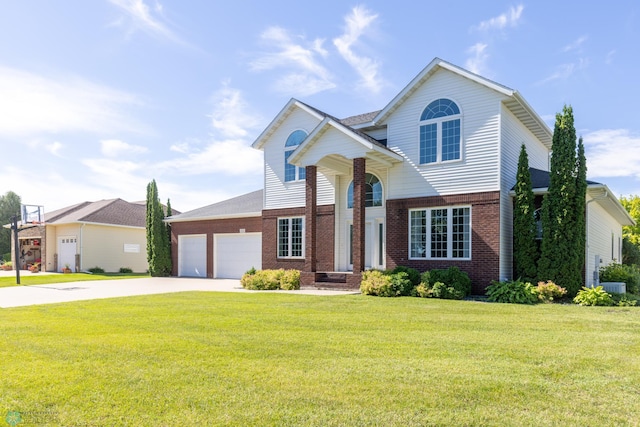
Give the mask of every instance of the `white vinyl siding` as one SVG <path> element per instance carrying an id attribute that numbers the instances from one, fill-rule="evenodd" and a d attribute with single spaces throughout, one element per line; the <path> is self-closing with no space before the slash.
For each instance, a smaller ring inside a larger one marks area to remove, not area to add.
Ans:
<path id="1" fill-rule="evenodd" d="M 293 130 L 304 129 L 310 133 L 320 123 L 319 119 L 300 109 L 295 109 L 274 132 L 264 146 L 265 178 L 265 209 L 300 207 L 305 205 L 305 180 L 285 182 L 284 143 Z M 333 178 L 318 172 L 317 182 L 318 200 L 319 205 L 333 204 L 334 197 Z"/>
<path id="2" fill-rule="evenodd" d="M 609 264 L 614 260 L 620 263 L 620 248 L 622 237 L 622 228 L 619 222 L 614 218 L 597 202 L 592 202 L 587 204 L 588 237 L 588 243 L 586 265 L 586 281 L 587 285 L 593 285 L 593 272 L 596 268 L 595 263 L 595 255 L 599 255 L 601 260 L 600 268 Z M 587 201 L 591 199 L 588 195 Z"/>
<path id="3" fill-rule="evenodd" d="M 445 71 L 437 71 L 425 84 L 417 89 L 388 119 L 388 147 L 407 157 L 406 161 L 390 169 L 388 194 L 390 199 L 495 191 L 499 190 L 499 125 L 500 103 L 504 96 L 479 84 Z M 462 160 L 445 164 L 432 164 L 420 165 L 419 121 L 421 113 L 430 102 L 439 98 L 446 98 L 455 102 L 461 111 L 461 144 Z"/>
<path id="4" fill-rule="evenodd" d="M 502 104 L 501 125 L 501 140 L 500 145 L 501 161 L 500 165 L 501 171 L 501 207 L 500 228 L 501 232 L 500 259 L 500 278 L 511 278 L 513 267 L 512 261 L 513 241 L 513 203 L 509 192 L 516 182 L 517 166 L 521 147 L 524 142 L 527 151 L 530 167 L 542 170 L 548 170 L 549 150 Z"/>

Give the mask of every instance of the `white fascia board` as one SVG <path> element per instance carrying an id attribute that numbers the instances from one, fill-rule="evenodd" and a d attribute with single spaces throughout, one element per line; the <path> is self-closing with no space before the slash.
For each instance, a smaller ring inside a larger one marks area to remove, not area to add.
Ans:
<path id="1" fill-rule="evenodd" d="M 316 111 L 308 107 L 308 106 L 294 98 L 291 98 L 288 102 L 257 138 L 252 145 L 252 148 L 262 150 L 264 145 L 268 139 L 275 131 L 281 122 L 289 116 L 293 110 L 293 108 L 299 108 L 320 120 L 324 117 Z"/>
<path id="2" fill-rule="evenodd" d="M 250 212 L 248 213 L 227 214 L 207 216 L 186 218 L 164 219 L 163 221 L 167 223 L 190 222 L 211 220 L 226 219 L 246 218 L 261 217 L 263 212 Z"/>

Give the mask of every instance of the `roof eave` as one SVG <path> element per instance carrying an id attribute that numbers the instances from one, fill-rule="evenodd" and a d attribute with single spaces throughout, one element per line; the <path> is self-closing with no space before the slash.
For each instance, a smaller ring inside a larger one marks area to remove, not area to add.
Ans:
<path id="1" fill-rule="evenodd" d="M 163 222 L 170 223 L 188 222 L 199 221 L 213 220 L 226 219 L 245 218 L 254 217 L 262 217 L 262 211 L 259 212 L 255 212 L 241 213 L 231 214 L 211 215 L 195 217 L 183 218 L 175 217 L 177 218 L 165 218 Z"/>
<path id="2" fill-rule="evenodd" d="M 292 97 L 287 103 L 257 138 L 252 145 L 252 148 L 262 150 L 266 142 L 275 131 L 280 123 L 282 123 L 291 113 L 294 107 L 299 108 L 316 117 L 321 120 L 323 117 L 320 113 L 310 108 L 305 104 Z"/>

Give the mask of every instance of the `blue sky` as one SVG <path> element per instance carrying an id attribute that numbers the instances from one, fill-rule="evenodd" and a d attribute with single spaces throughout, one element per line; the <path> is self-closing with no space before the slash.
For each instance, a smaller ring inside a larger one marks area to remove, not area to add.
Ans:
<path id="1" fill-rule="evenodd" d="M 61 2 L 25 0 L 4 2 L 0 16 L 0 194 L 15 190 L 26 203 L 43 205 L 49 211 L 83 201 L 118 197 L 130 201 L 145 200 L 147 182 L 156 179 L 162 200 L 170 199 L 175 209 L 187 211 L 262 187 L 262 154 L 249 146 L 292 96 L 339 118 L 381 109 L 436 56 L 519 91 L 552 129 L 555 115 L 566 103 L 573 106 L 578 133 L 584 137 L 590 179 L 605 183 L 618 195 L 640 194 L 640 86 L 636 81 L 640 66 L 640 4 L 634 1 L 584 2 L 571 1 L 501 2 L 370 1 L 355 3 L 329 0 L 321 2 L 282 1 L 68 0 Z"/>

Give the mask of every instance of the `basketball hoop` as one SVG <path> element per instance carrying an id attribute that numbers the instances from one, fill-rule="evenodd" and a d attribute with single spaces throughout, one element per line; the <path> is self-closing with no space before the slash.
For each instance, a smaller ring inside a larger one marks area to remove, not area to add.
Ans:
<path id="1" fill-rule="evenodd" d="M 22 227 L 44 225 L 45 218 L 44 217 L 44 210 L 43 206 L 39 205 L 31 205 L 21 204 L 21 223 Z"/>

